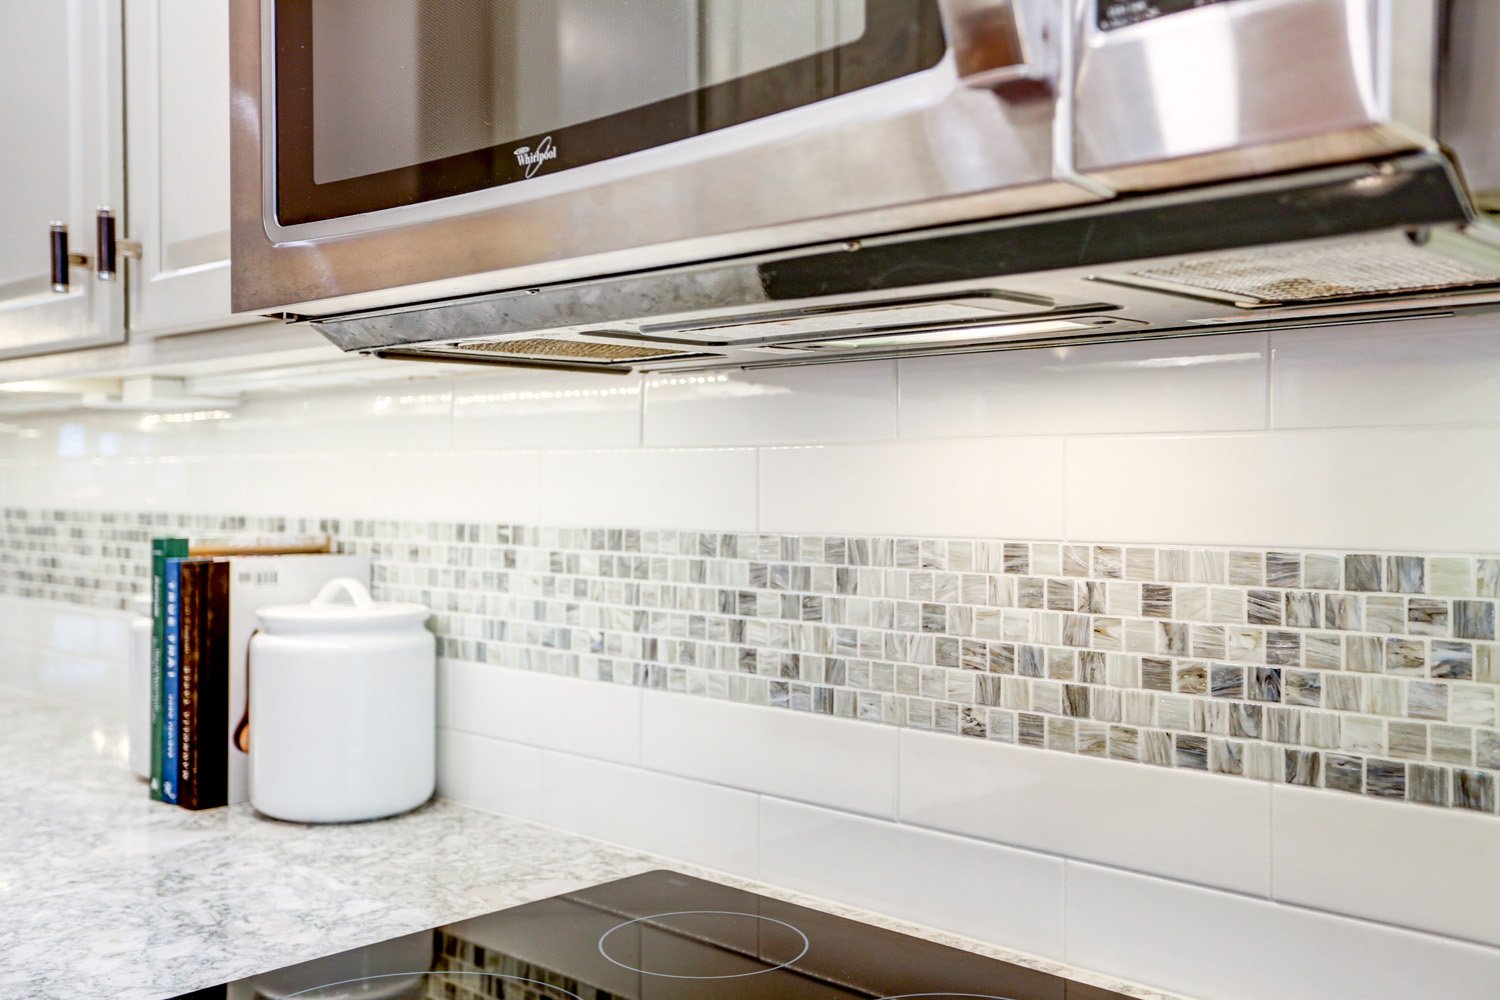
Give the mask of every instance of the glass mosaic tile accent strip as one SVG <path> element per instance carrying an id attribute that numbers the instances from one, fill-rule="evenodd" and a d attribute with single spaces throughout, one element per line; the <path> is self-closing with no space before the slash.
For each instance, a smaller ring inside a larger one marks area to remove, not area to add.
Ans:
<path id="1" fill-rule="evenodd" d="M 1093 756 L 1494 813 L 1500 772 L 1500 644 L 1497 640 L 1500 556 L 1391 554 L 592 528 L 9 509 L 0 514 L 0 593 L 121 610 L 148 581 L 148 539 L 157 533 L 330 532 L 342 550 L 371 554 L 378 597 L 430 605 L 441 657 L 647 687 Z"/>

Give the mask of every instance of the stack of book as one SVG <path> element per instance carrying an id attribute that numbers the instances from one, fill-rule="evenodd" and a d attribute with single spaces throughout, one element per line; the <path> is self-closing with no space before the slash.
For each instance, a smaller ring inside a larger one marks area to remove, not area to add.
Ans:
<path id="1" fill-rule="evenodd" d="M 191 543 L 185 538 L 158 538 L 152 542 L 152 705 L 150 798 L 195 810 L 220 806 L 248 799 L 248 757 L 251 735 L 248 699 L 249 643 L 257 627 L 256 613 L 261 607 L 310 601 L 327 580 L 350 576 L 368 583 L 370 574 L 368 557 L 331 554 L 328 539 L 235 539 Z"/>

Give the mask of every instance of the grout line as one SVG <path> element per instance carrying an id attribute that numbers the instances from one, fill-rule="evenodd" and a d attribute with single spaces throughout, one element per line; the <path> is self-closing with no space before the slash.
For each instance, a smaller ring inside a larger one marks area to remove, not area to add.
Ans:
<path id="1" fill-rule="evenodd" d="M 895 788 L 893 822 L 902 823 L 901 792 L 902 794 L 901 765 L 904 741 L 903 733 L 906 727 L 898 727 L 894 743 L 895 747 L 894 764 L 895 771 L 894 778 Z"/>
<path id="2" fill-rule="evenodd" d="M 1274 833 L 1274 815 L 1277 797 L 1275 793 L 1276 783 L 1269 783 L 1267 789 L 1267 898 L 1276 903 L 1275 890 L 1275 865 L 1276 843 Z M 1327 767 L 1326 751 L 1323 766 Z"/>
<path id="3" fill-rule="evenodd" d="M 756 879 L 762 879 L 764 867 L 763 858 L 763 849 L 765 832 L 764 815 L 764 805 L 766 797 L 764 793 L 756 793 L 756 826 L 755 835 L 753 840 L 755 852 L 754 861 L 754 870 Z"/>
<path id="4" fill-rule="evenodd" d="M 639 390 L 637 394 L 638 405 L 637 410 L 637 439 L 636 446 L 643 449 L 646 445 L 646 415 L 647 393 L 647 376 L 643 374 L 636 375 Z"/>
<path id="5" fill-rule="evenodd" d="M 1062 882 L 1060 895 L 1061 927 L 1061 941 L 1063 961 L 1067 963 L 1071 963 L 1069 935 L 1070 925 L 1068 904 L 1070 877 L 1073 860 L 1065 857 L 1062 861 Z"/>
<path id="6" fill-rule="evenodd" d="M 455 379 L 447 383 L 447 389 L 449 396 L 448 404 L 447 437 L 446 449 L 450 451 L 456 451 L 458 438 L 457 411 L 457 402 L 460 391 L 460 380 Z"/>
<path id="7" fill-rule="evenodd" d="M 1061 444 L 1062 512 L 1062 532 L 1064 545 L 1072 541 L 1074 528 L 1071 519 L 1073 515 L 1071 497 L 1070 463 L 1073 458 L 1073 447 L 1076 436 L 1070 435 L 1063 437 Z"/>
<path id="8" fill-rule="evenodd" d="M 756 534 L 763 533 L 764 524 L 762 507 L 764 491 L 762 477 L 764 472 L 762 467 L 764 448 L 758 446 L 754 451 L 754 472 L 753 476 L 754 490 L 754 522 Z"/>
<path id="9" fill-rule="evenodd" d="M 1268 331 L 1264 336 L 1265 340 L 1264 389 L 1264 406 L 1263 429 L 1268 432 L 1274 429 L 1275 423 L 1273 415 L 1275 399 L 1274 388 L 1274 379 L 1275 371 L 1273 335 Z"/>
<path id="10" fill-rule="evenodd" d="M 906 439 L 904 434 L 903 395 L 902 388 L 904 368 L 904 362 L 900 358 L 893 360 L 894 368 L 893 378 L 895 395 L 894 402 L 894 425 L 892 440 L 898 442 Z"/>

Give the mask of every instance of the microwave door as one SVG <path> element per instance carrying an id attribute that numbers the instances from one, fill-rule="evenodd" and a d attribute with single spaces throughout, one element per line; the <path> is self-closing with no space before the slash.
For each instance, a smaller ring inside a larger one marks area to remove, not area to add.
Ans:
<path id="1" fill-rule="evenodd" d="M 276 163 L 274 225 L 288 237 L 330 235 L 326 223 L 509 185 L 624 157 L 822 101 L 910 71 L 921 61 L 941 58 L 941 45 L 911 46 L 913 0 L 799 0 L 795 4 L 724 0 L 280 0 L 276 4 Z"/>
<path id="2" fill-rule="evenodd" d="M 1104 195 L 1079 183 L 1054 155 L 1064 17 L 1057 0 L 231 0 L 234 86 L 234 302 L 237 310 L 316 317 L 635 272 L 1086 202 Z"/>

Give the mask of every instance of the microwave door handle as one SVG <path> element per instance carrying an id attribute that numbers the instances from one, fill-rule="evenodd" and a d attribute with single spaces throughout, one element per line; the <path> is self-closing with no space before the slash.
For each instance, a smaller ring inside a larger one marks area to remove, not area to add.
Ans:
<path id="1" fill-rule="evenodd" d="M 1006 99 L 1022 99 L 1052 94 L 1055 71 L 1050 55 L 1064 28 L 1060 23 L 1044 23 L 1057 9 L 1067 5 L 1048 0 L 941 0 L 944 16 L 955 53 L 958 75 L 966 86 L 992 90 Z"/>

